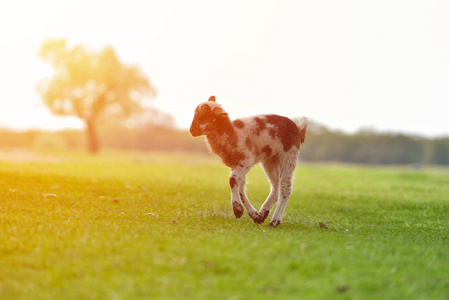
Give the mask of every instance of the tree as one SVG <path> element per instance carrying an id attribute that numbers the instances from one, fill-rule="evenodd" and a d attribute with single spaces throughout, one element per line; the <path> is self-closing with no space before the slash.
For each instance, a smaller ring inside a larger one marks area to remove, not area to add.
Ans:
<path id="1" fill-rule="evenodd" d="M 41 81 L 38 86 L 38 91 L 42 96 L 44 102 L 55 115 L 73 115 L 85 121 L 88 144 L 88 150 L 92 153 L 99 152 L 99 143 L 97 135 L 97 126 L 100 121 L 125 120 L 144 109 L 144 100 L 155 96 L 156 92 L 146 76 L 137 66 L 130 66 L 122 64 L 117 57 L 112 47 L 107 47 L 98 53 L 90 51 L 81 45 L 77 45 L 72 48 L 68 47 L 65 38 L 45 41 L 40 50 L 39 55 L 43 60 L 51 64 L 55 72 L 53 77 Z"/>

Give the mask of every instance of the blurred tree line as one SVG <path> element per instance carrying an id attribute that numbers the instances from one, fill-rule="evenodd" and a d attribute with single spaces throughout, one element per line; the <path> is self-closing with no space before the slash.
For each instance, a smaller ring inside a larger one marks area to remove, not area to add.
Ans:
<path id="1" fill-rule="evenodd" d="M 370 164 L 433 164 L 444 165 L 449 164 L 449 137 L 431 139 L 418 136 L 407 135 L 399 133 L 382 133 L 371 130 L 361 130 L 354 134 L 348 134 L 340 131 L 330 130 L 324 126 L 314 123 L 312 123 L 307 132 L 306 142 L 301 150 L 301 158 L 305 161 L 331 161 Z"/>
<path id="2" fill-rule="evenodd" d="M 301 160 L 310 162 L 317 161 L 330 161 L 369 164 L 428 164 L 449 165 L 449 137 L 433 139 L 396 133 L 381 133 L 368 130 L 364 130 L 351 134 L 329 129 L 324 126 L 311 122 L 307 132 L 306 141 L 301 148 Z M 179 130 L 174 127 L 170 116 L 161 114 L 158 118 L 153 116 L 145 121 L 139 119 L 131 126 L 106 126 L 99 129 L 102 145 L 106 148 L 129 150 L 156 151 L 185 151 L 208 152 L 207 148 L 202 138 L 192 138 L 187 130 Z M 4 129 L 0 131 L 0 148 L 32 148 L 38 150 L 45 150 L 84 149 L 87 142 L 83 132 L 79 130 L 68 130 L 53 132 L 31 131 L 17 132 Z"/>

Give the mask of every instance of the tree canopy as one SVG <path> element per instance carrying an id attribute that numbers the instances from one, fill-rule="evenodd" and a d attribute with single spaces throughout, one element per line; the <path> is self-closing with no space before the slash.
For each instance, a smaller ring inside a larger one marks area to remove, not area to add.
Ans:
<path id="1" fill-rule="evenodd" d="M 111 120 L 126 119 L 134 114 L 142 111 L 144 107 L 144 100 L 155 96 L 156 92 L 147 77 L 138 66 L 122 64 L 112 47 L 106 47 L 98 52 L 93 52 L 80 45 L 69 48 L 65 39 L 57 39 L 44 42 L 40 50 L 39 55 L 43 60 L 51 64 L 55 72 L 53 77 L 41 81 L 38 86 L 38 90 L 42 96 L 44 102 L 54 114 L 59 115 L 75 116 L 83 120 L 86 124 L 90 152 L 98 152 L 98 140 L 96 136 L 97 123 L 106 119 Z"/>

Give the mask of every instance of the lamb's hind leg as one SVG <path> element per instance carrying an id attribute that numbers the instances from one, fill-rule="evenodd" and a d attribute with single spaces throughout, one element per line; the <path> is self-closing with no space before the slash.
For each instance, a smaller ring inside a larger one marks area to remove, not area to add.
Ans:
<path id="1" fill-rule="evenodd" d="M 286 159 L 281 163 L 280 170 L 280 183 L 279 200 L 276 208 L 271 220 L 270 225 L 275 227 L 280 225 L 282 221 L 282 217 L 284 212 L 291 193 L 292 191 L 292 187 L 293 173 L 295 169 L 296 165 L 296 156 L 291 155 L 286 157 Z"/>
<path id="2" fill-rule="evenodd" d="M 263 223 L 268 216 L 271 210 L 276 203 L 278 199 L 279 195 L 279 165 L 277 159 L 272 159 L 262 163 L 265 172 L 271 184 L 271 189 L 270 193 L 268 197 L 261 207 L 259 213 L 259 218 L 255 222 L 259 224 Z"/>
<path id="3" fill-rule="evenodd" d="M 273 214 L 272 219 L 270 223 L 270 226 L 276 227 L 280 225 L 282 221 L 282 217 L 284 212 L 290 195 L 292 190 L 292 178 L 287 178 L 289 179 L 284 179 L 281 181 L 280 188 L 280 195 L 279 200 L 274 213 Z"/>

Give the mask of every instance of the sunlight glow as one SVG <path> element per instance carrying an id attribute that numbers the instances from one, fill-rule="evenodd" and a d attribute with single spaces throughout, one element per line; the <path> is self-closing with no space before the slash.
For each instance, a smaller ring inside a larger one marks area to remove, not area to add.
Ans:
<path id="1" fill-rule="evenodd" d="M 38 59 L 37 53 L 44 41 L 53 38 L 67 38 L 69 46 L 81 44 L 95 51 L 111 45 L 123 62 L 141 67 L 159 92 L 153 102 L 156 108 L 173 115 L 179 128 L 189 128 L 195 106 L 213 94 L 233 118 L 263 113 L 275 113 L 294 118 L 304 116 L 334 128 L 352 131 L 365 127 L 431 136 L 449 134 L 448 104 L 449 60 L 449 4 L 445 1 L 337 1 L 229 1 L 225 2 L 197 1 L 153 1 L 131 2 L 46 0 L 26 3 L 26 9 L 21 2 L 1 2 L 0 7 L 0 32 L 1 36 L 0 77 L 2 84 L 0 108 L 0 127 L 19 129 L 35 128 L 52 129 L 81 127 L 81 121 L 71 118 L 60 118 L 49 115 L 36 90 L 39 80 L 48 77 L 52 72 L 46 64 Z"/>

